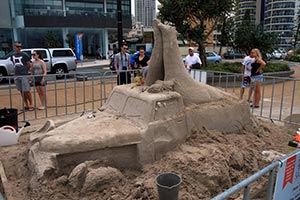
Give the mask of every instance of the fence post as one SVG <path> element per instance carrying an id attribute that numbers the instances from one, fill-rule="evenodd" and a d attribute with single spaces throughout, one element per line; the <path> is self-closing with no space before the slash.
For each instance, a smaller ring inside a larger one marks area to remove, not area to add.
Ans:
<path id="1" fill-rule="evenodd" d="M 270 172 L 269 177 L 267 189 L 266 200 L 272 200 L 273 192 L 274 185 L 275 169 L 272 169 Z"/>
<path id="2" fill-rule="evenodd" d="M 248 186 L 245 186 L 243 200 L 250 200 L 250 185 L 246 185 Z"/>

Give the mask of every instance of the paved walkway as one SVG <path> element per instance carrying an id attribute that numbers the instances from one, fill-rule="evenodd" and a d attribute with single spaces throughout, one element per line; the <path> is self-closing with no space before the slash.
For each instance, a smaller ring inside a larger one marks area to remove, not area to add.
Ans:
<path id="1" fill-rule="evenodd" d="M 106 60 L 86 60 L 79 62 L 78 61 L 77 68 L 85 68 L 89 67 L 102 66 L 108 66 L 110 64 L 110 60 L 108 59 L 104 59 Z"/>

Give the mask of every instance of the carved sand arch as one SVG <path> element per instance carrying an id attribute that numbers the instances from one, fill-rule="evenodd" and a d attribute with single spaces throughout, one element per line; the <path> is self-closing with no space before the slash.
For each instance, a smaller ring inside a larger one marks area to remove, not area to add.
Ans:
<path id="1" fill-rule="evenodd" d="M 185 105 L 197 104 L 209 102 L 219 100 L 223 98 L 225 94 L 219 90 L 196 81 L 191 78 L 187 72 L 182 61 L 177 41 L 177 37 L 178 33 L 175 28 L 161 23 L 159 20 L 155 19 L 153 23 L 154 34 L 155 44 L 151 58 L 151 61 L 148 74 L 146 80 L 146 85 L 150 86 L 154 83 L 159 80 L 168 81 L 174 81 L 174 90 L 182 95 L 183 99 Z"/>

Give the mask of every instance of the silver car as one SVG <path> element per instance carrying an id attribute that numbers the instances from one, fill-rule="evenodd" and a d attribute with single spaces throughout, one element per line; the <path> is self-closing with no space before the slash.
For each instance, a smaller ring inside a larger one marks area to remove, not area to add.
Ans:
<path id="1" fill-rule="evenodd" d="M 77 60 L 75 55 L 71 48 L 51 48 L 47 49 L 43 48 L 31 48 L 29 49 L 22 49 L 22 52 L 26 53 L 33 61 L 33 59 L 31 56 L 32 52 L 35 51 L 39 51 L 41 54 L 46 64 L 47 72 L 51 72 L 52 73 L 57 74 L 57 78 L 62 78 L 64 73 L 68 73 L 68 72 L 73 70 L 75 71 L 77 67 Z M 4 81 L 4 80 L 3 76 L 7 76 L 14 75 L 14 66 L 11 60 L 11 56 L 14 52 L 12 51 L 3 58 L 0 61 L 0 83 Z"/>

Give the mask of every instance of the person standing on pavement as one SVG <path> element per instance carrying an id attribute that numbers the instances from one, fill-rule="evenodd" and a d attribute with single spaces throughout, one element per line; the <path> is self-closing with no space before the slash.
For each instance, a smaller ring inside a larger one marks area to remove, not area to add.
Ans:
<path id="1" fill-rule="evenodd" d="M 15 51 L 11 56 L 11 60 L 14 66 L 15 82 L 18 92 L 19 90 L 25 105 L 25 110 L 29 110 L 30 111 L 34 110 L 32 102 L 32 96 L 30 90 L 30 77 L 28 72 L 31 66 L 30 59 L 30 57 L 25 53 L 21 51 L 22 47 L 22 46 L 21 42 L 17 41 L 14 43 L 14 47 Z"/>
<path id="2" fill-rule="evenodd" d="M 194 49 L 193 47 L 189 47 L 188 53 L 189 53 L 186 57 L 185 59 L 185 63 L 186 69 L 190 72 L 193 67 L 197 65 L 198 65 L 200 69 L 200 67 L 202 64 L 201 60 L 200 60 L 199 56 L 195 55 L 194 53 Z"/>
<path id="3" fill-rule="evenodd" d="M 250 56 L 246 56 L 243 61 L 242 64 L 242 69 L 243 79 L 241 88 L 240 93 L 240 98 L 242 101 L 244 93 L 246 87 L 249 86 L 250 86 L 249 90 L 249 94 L 248 97 L 247 102 L 250 103 L 252 94 L 253 88 L 251 84 L 251 77 L 250 79 L 251 73 L 251 64 L 253 63 L 255 59 Z"/>
<path id="4" fill-rule="evenodd" d="M 259 108 L 259 104 L 261 96 L 261 83 L 263 80 L 263 76 L 262 71 L 266 64 L 262 59 L 261 53 L 260 53 L 259 49 L 255 49 L 257 48 L 253 49 L 252 48 L 250 56 L 254 58 L 254 61 L 251 65 L 251 81 L 253 82 L 254 86 L 254 101 L 252 106 L 250 107 Z"/>
<path id="5" fill-rule="evenodd" d="M 117 84 L 119 85 L 131 83 L 131 76 L 130 72 L 127 71 L 131 69 L 130 62 L 130 56 L 127 52 L 128 48 L 128 45 L 125 43 L 123 43 L 121 47 L 121 52 L 117 53 L 114 58 L 114 66 L 117 73 Z"/>
<path id="6" fill-rule="evenodd" d="M 46 86 L 45 76 L 47 75 L 47 71 L 45 62 L 44 62 L 41 54 L 40 51 L 34 51 L 32 52 L 32 56 L 34 59 L 33 63 L 32 61 L 31 73 L 33 76 L 34 86 L 35 86 L 40 99 L 41 103 L 42 106 L 38 107 L 39 110 L 43 110 L 45 109 L 46 101 L 45 84 Z"/>

